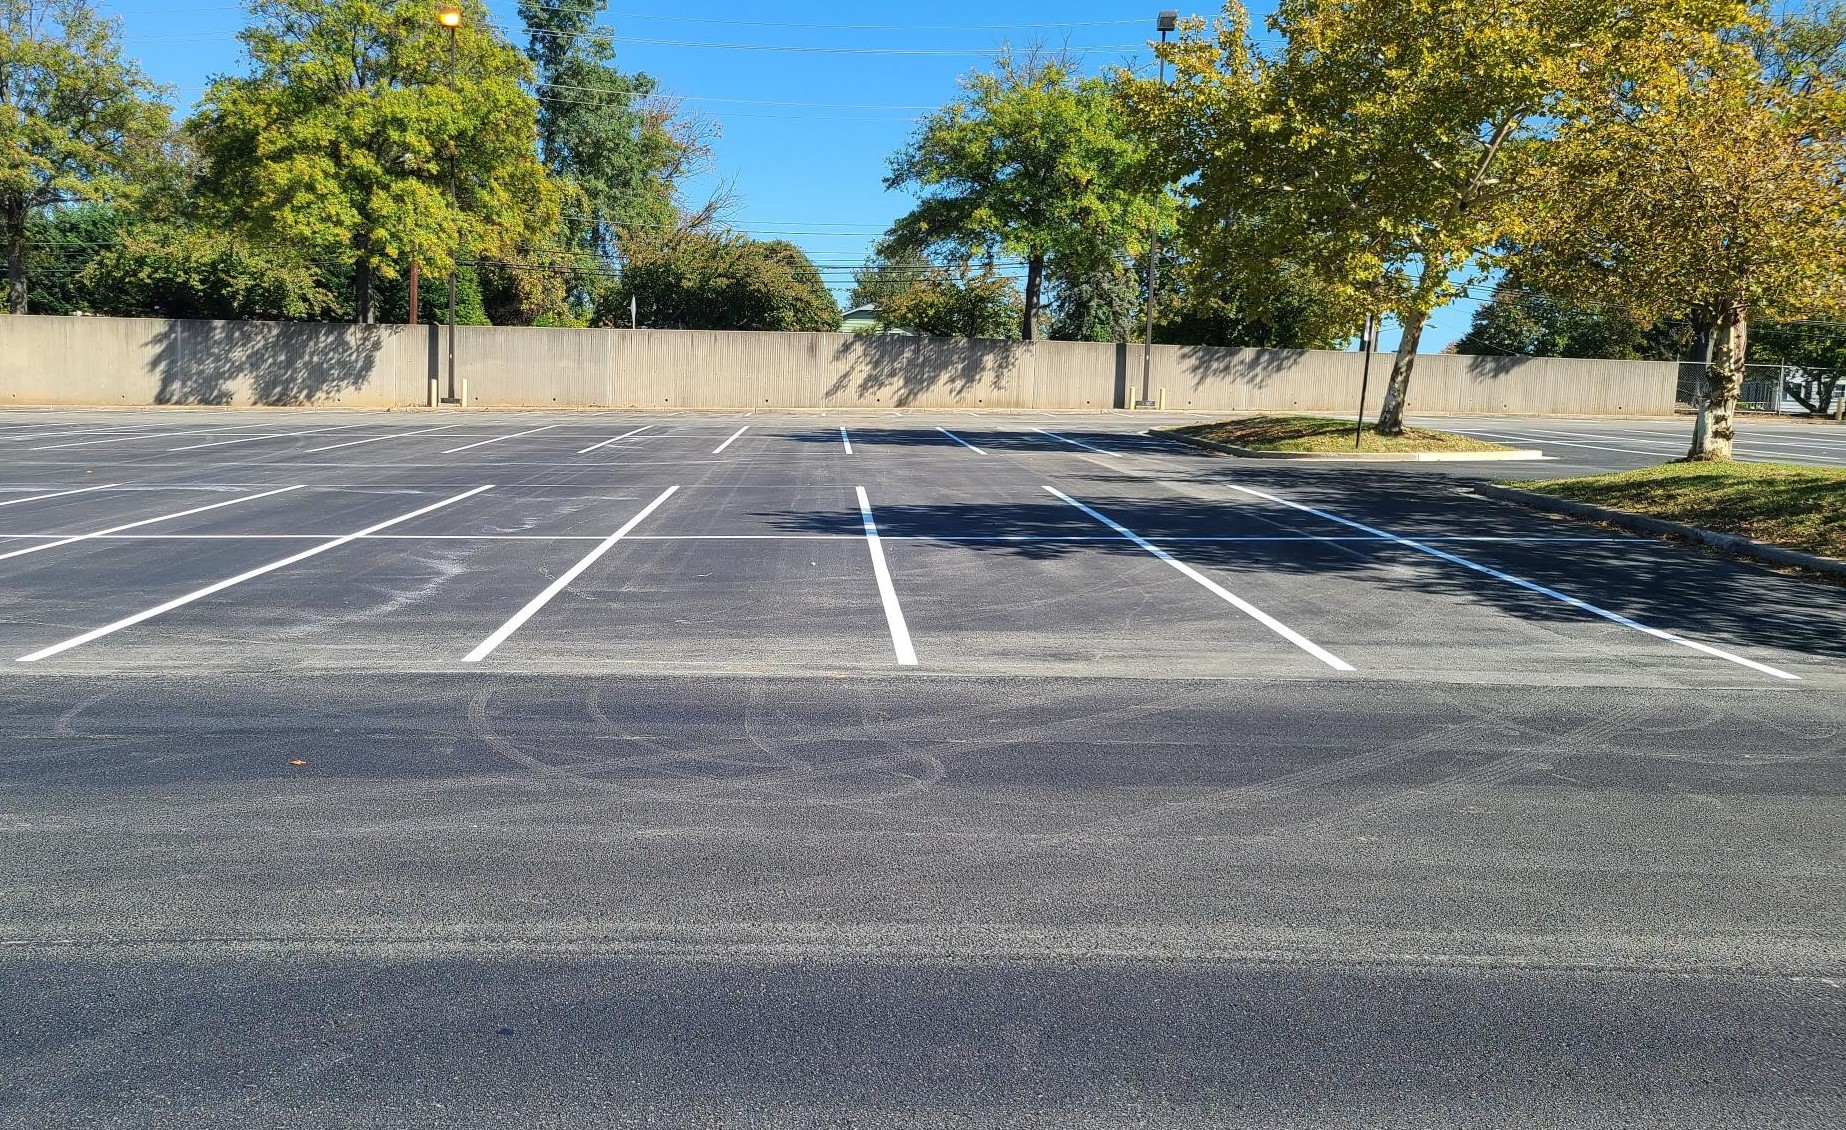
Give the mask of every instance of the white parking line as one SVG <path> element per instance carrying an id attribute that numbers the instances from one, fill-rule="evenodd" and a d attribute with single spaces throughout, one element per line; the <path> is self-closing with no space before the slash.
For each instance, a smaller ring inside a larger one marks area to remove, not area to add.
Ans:
<path id="1" fill-rule="evenodd" d="M 1248 602 L 1237 596 L 1124 526 L 1047 484 L 1044 489 L 1103 524 L 1185 575 L 1285 639 L 1336 670 L 1354 671 L 1352 666 Z"/>
<path id="2" fill-rule="evenodd" d="M 647 429 L 653 425 L 645 425 L 629 432 L 600 442 L 580 450 L 576 454 L 587 454 L 635 435 Z"/>
<path id="3" fill-rule="evenodd" d="M 435 428 L 395 433 L 355 441 L 351 441 L 305 450 L 302 454 L 319 453 L 354 446 L 445 431 L 464 426 L 460 423 Z"/>
<path id="4" fill-rule="evenodd" d="M 619 542 L 679 489 L 676 485 L 668 488 L 620 528 L 601 542 L 583 558 L 524 606 L 521 610 L 464 657 L 463 662 L 478 663 L 485 659 L 544 606 Z"/>
<path id="5" fill-rule="evenodd" d="M 0 501 L 0 507 L 9 506 L 109 489 L 121 485 L 116 483 L 100 485 L 20 498 Z"/>
<path id="6" fill-rule="evenodd" d="M 853 454 L 853 450 L 847 428 L 842 426 L 839 430 L 842 443 L 846 454 Z"/>
<path id="7" fill-rule="evenodd" d="M 748 430 L 750 426 L 746 425 L 735 432 L 714 450 L 712 454 L 720 454 Z"/>
<path id="8" fill-rule="evenodd" d="M 1738 664 L 1780 679 L 1800 681 L 1798 676 L 1703 643 L 1652 627 L 1556 590 L 1492 568 L 1420 542 L 1262 491 L 1234 484 L 1226 484 L 1234 490 L 1325 519 L 1332 522 L 1373 535 L 1563 603 L 1579 610 L 1642 633 Z"/>
<path id="9" fill-rule="evenodd" d="M 892 581 L 873 514 L 865 489 L 861 486 L 855 488 L 863 525 L 876 579 L 888 624 L 898 664 L 905 666 L 916 666 L 918 662 L 911 638 Z"/>
<path id="10" fill-rule="evenodd" d="M 269 439 L 290 438 L 334 433 L 373 425 L 369 422 L 331 428 L 283 433 L 269 433 L 194 445 L 188 445 L 168 449 L 170 453 L 187 451 L 252 442 Z"/>
<path id="11" fill-rule="evenodd" d="M 1045 435 L 1071 445 L 1114 458 L 1123 458 L 1119 453 L 1111 452 L 1051 431 L 1039 428 L 1033 428 L 1032 431 Z"/>
<path id="12" fill-rule="evenodd" d="M 984 450 L 968 442 L 946 428 L 937 427 L 938 430 L 958 444 L 979 454 L 985 454 Z"/>
<path id="13" fill-rule="evenodd" d="M 440 454 L 452 454 L 512 439 L 539 433 L 557 428 L 562 425 L 549 425 L 511 434 L 492 438 L 452 449 L 443 450 Z"/>
<path id="14" fill-rule="evenodd" d="M 36 447 L 28 450 L 37 451 L 58 450 L 75 447 L 88 446 L 180 436 L 226 434 L 222 432 L 207 432 L 143 433 L 128 435 L 114 435 L 104 438 Z"/>
<path id="15" fill-rule="evenodd" d="M 147 434 L 157 425 L 136 425 L 105 429 L 72 429 L 65 425 L 54 431 L 43 431 L 25 435 L 9 435 L 0 438 L 11 443 L 43 438 L 67 438 L 72 436 L 108 434 L 113 435 L 128 432 Z M 39 424 L 34 426 L 43 428 L 47 425 Z"/>
<path id="16" fill-rule="evenodd" d="M 491 489 L 490 483 L 351 534 L 339 537 L 285 558 L 220 581 L 149 609 L 19 658 L 16 662 L 31 663 L 51 657 L 156 617 L 249 580 L 303 561 L 385 529 L 429 513 Z"/>
<path id="17" fill-rule="evenodd" d="M 128 530 L 202 513 L 301 489 L 303 485 L 297 484 L 215 503 L 179 512 L 141 520 L 82 535 L 71 536 L 60 540 L 33 546 L 0 554 L 0 560 L 5 560 L 119 533 Z"/>

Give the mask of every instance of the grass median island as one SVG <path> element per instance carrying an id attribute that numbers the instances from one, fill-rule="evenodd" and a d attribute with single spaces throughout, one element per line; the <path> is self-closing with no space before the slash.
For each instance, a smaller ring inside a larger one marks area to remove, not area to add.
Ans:
<path id="1" fill-rule="evenodd" d="M 1354 452 L 1354 422 L 1331 418 L 1300 415 L 1262 415 L 1243 419 L 1219 421 L 1168 429 L 1172 433 L 1254 450 L 1337 454 Z M 1365 453 L 1479 452 L 1510 450 L 1504 446 L 1452 433 L 1407 427 L 1401 436 L 1378 435 L 1373 424 L 1366 424 L 1358 451 Z"/>
<path id="2" fill-rule="evenodd" d="M 1674 463 L 1634 471 L 1561 480 L 1505 482 L 1507 486 L 1749 538 L 1753 541 L 1846 560 L 1846 471 L 1791 464 L 1698 462 Z"/>

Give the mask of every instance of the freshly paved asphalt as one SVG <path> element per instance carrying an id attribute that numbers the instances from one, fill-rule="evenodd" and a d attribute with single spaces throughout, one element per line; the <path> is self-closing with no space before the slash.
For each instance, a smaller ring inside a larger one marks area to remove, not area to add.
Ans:
<path id="1" fill-rule="evenodd" d="M 1685 421 L 1453 421 L 1558 455 L 1546 464 L 1300 467 L 1221 460 L 1134 434 L 1148 418 L 1026 414 L 12 412 L 0 425 L 0 1126 L 1835 1127 L 1846 1119 L 1841 843 L 1846 842 L 1846 609 L 1838 590 L 1669 544 L 1621 537 L 1480 498 L 1468 480 L 1632 467 L 1676 454 Z M 1746 422 L 1742 452 L 1846 465 L 1840 429 Z M 903 665 L 856 491 L 863 487 L 916 666 Z"/>

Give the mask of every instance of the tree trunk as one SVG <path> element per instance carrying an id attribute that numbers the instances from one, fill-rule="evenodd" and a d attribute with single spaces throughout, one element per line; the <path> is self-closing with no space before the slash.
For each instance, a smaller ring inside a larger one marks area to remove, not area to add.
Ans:
<path id="1" fill-rule="evenodd" d="M 1733 304 L 1724 308 L 1712 329 L 1712 345 L 1708 393 L 1700 405 L 1691 446 L 1686 457 L 1687 461 L 1729 461 L 1733 458 L 1734 420 L 1744 378 L 1748 339 L 1748 313 L 1741 304 Z"/>
<path id="2" fill-rule="evenodd" d="M 371 324 L 375 321 L 374 305 L 373 270 L 368 258 L 362 253 L 355 262 L 354 279 L 355 321 L 360 324 Z"/>
<path id="3" fill-rule="evenodd" d="M 4 208 L 8 297 L 7 308 L 11 314 L 22 315 L 28 313 L 28 286 L 26 262 L 27 236 L 25 198 L 15 193 L 7 197 Z"/>
<path id="4" fill-rule="evenodd" d="M 1378 434 L 1390 436 L 1401 435 L 1409 385 L 1421 336 L 1427 319 L 1426 311 L 1399 315 L 1402 332 L 1400 344 L 1394 359 L 1389 381 L 1376 427 Z"/>
<path id="5" fill-rule="evenodd" d="M 1024 311 L 1022 325 L 1022 338 L 1028 342 L 1036 339 L 1036 316 L 1040 297 L 1045 261 L 1043 255 L 1036 255 L 1028 258 L 1024 300 Z"/>

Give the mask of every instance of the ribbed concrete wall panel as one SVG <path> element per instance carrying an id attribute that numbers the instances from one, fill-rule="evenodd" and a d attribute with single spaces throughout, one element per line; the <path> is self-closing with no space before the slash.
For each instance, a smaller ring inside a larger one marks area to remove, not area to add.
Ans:
<path id="1" fill-rule="evenodd" d="M 1140 395 L 1144 352 L 1139 344 L 977 341 L 837 334 L 492 327 L 461 327 L 456 334 L 458 368 L 474 404 L 485 407 L 764 408 L 1030 408 L 1096 410 L 1124 406 Z M 0 403 L 100 405 L 205 404 L 383 407 L 423 405 L 432 376 L 446 395 L 447 329 L 437 327 L 34 317 L 0 317 Z M 1670 363 L 1426 355 L 1418 358 L 1410 396 L 1413 411 L 1458 414 L 1664 414 L 1673 411 L 1677 367 Z M 1264 411 L 1352 412 L 1359 398 L 1363 357 L 1343 352 L 1161 346 L 1153 349 L 1152 387 L 1166 392 L 1168 408 L 1207 412 Z M 1365 411 L 1377 412 L 1390 374 L 1391 356 L 1373 356 Z"/>

